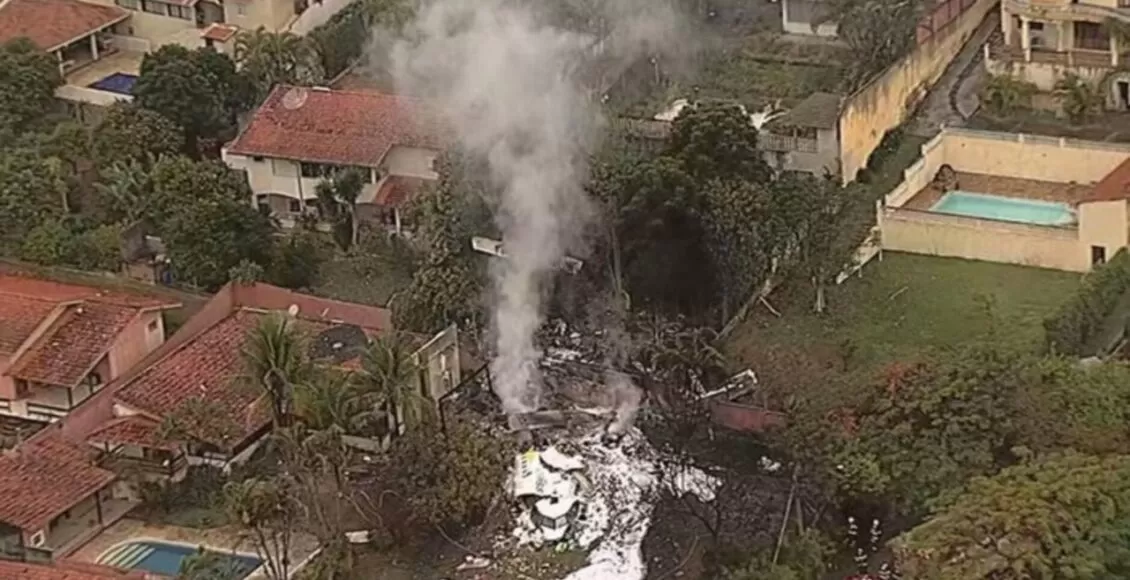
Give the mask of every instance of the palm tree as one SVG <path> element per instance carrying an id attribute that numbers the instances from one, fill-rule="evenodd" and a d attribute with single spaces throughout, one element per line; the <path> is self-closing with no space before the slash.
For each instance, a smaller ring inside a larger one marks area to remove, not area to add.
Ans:
<path id="1" fill-rule="evenodd" d="M 381 336 L 370 344 L 362 358 L 362 370 L 357 376 L 359 396 L 368 396 L 374 404 L 383 404 L 388 410 L 392 419 L 394 433 L 419 425 L 429 417 L 430 406 L 422 392 L 418 377 L 419 367 L 408 334 L 393 332 Z"/>
<path id="2" fill-rule="evenodd" d="M 261 388 L 271 403 L 273 421 L 276 427 L 287 426 L 291 414 L 295 385 L 303 382 L 309 377 L 310 367 L 306 354 L 305 342 L 292 317 L 276 313 L 262 318 L 249 333 L 242 352 L 247 380 Z"/>
<path id="3" fill-rule="evenodd" d="M 319 431 L 337 428 L 348 434 L 358 434 L 370 421 L 373 405 L 367 403 L 350 376 L 330 369 L 320 370 L 307 382 L 296 386 L 294 393 L 295 403 L 295 413 L 309 429 Z"/>
<path id="4" fill-rule="evenodd" d="M 270 33 L 263 26 L 255 30 L 242 32 L 236 38 L 234 56 L 237 64 L 253 83 L 257 92 L 257 100 L 263 99 L 275 84 L 311 85 L 320 82 L 323 76 L 319 58 L 313 44 L 305 38 L 289 32 Z"/>

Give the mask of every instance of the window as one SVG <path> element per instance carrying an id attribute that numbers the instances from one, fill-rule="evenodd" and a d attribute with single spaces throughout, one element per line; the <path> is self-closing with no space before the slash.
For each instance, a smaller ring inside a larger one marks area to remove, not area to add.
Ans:
<path id="1" fill-rule="evenodd" d="M 256 204 L 261 210 L 265 210 L 269 211 L 269 200 L 267 195 L 263 194 L 258 194 L 260 195 L 256 195 Z"/>
<path id="2" fill-rule="evenodd" d="M 121 7 L 132 10 L 139 10 L 139 0 L 115 0 L 116 4 Z"/>
<path id="3" fill-rule="evenodd" d="M 164 15 L 167 14 L 165 4 L 152 0 L 140 0 L 142 8 L 145 12 Z"/>
<path id="4" fill-rule="evenodd" d="M 158 320 L 154 320 L 150 321 L 147 326 L 149 332 L 153 332 L 157 331 L 158 327 Z"/>
<path id="5" fill-rule="evenodd" d="M 172 17 L 179 18 L 185 20 L 192 20 L 192 9 L 186 6 L 170 5 L 168 7 L 168 15 Z"/>
<path id="6" fill-rule="evenodd" d="M 256 162 L 262 162 L 264 161 L 264 157 L 260 156 L 253 156 L 252 159 Z"/>
<path id="7" fill-rule="evenodd" d="M 1105 32 L 1100 24 L 1092 22 L 1075 21 L 1073 24 L 1076 48 L 1091 50 L 1109 50 L 1110 46 L 1109 36 Z"/>
<path id="8" fill-rule="evenodd" d="M 300 172 L 302 177 L 307 178 L 322 178 L 331 176 L 335 171 L 335 166 L 327 164 L 300 162 Z"/>
<path id="9" fill-rule="evenodd" d="M 1044 23 L 1042 22 L 1033 21 L 1029 23 L 1029 31 L 1044 31 Z"/>
<path id="10" fill-rule="evenodd" d="M 237 16 L 246 16 L 246 7 L 244 4 L 238 3 L 236 5 Z"/>
<path id="11" fill-rule="evenodd" d="M 293 214 L 301 213 L 302 209 L 300 200 L 294 199 L 290 199 L 288 203 L 288 211 Z"/>
<path id="12" fill-rule="evenodd" d="M 1106 249 L 1102 246 L 1091 246 L 1091 262 L 1093 266 L 1101 265 L 1106 262 Z"/>

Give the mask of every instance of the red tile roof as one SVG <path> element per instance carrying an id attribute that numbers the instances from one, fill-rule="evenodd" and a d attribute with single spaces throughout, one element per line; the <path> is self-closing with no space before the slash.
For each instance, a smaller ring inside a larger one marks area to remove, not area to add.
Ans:
<path id="1" fill-rule="evenodd" d="M 56 517 L 110 484 L 115 478 L 114 473 L 96 466 L 92 459 L 94 450 L 68 442 L 56 431 L 44 431 L 0 457 L 0 521 L 27 531 L 36 531 L 44 528 Z"/>
<path id="2" fill-rule="evenodd" d="M 9 376 L 33 382 L 68 387 L 72 387 L 80 383 L 107 352 L 119 334 L 139 313 L 140 309 L 90 300 L 78 305 L 70 305 L 55 324 L 53 329 L 21 356 L 8 371 Z M 112 377 L 101 377 L 104 382 Z"/>
<path id="3" fill-rule="evenodd" d="M 227 148 L 229 152 L 241 155 L 271 157 L 313 162 L 374 167 L 378 166 L 390 148 L 397 145 L 441 150 L 445 141 L 440 125 L 438 112 L 419 99 L 388 95 L 370 91 L 344 91 L 281 85 L 275 88 L 256 112 L 247 127 Z"/>
<path id="4" fill-rule="evenodd" d="M 38 47 L 49 51 L 128 18 L 130 13 L 118 7 L 88 3 L 76 0 L 10 0 L 0 6 L 0 43 L 20 37 L 27 37 Z"/>
<path id="5" fill-rule="evenodd" d="M 55 302 L 35 299 L 13 295 L 5 295 L 0 288 L 0 354 L 14 354 L 47 316 L 59 305 Z"/>
<path id="6" fill-rule="evenodd" d="M 32 381 L 71 387 L 81 381 L 107 350 L 121 331 L 142 309 L 175 307 L 176 302 L 139 295 L 107 291 L 92 287 L 73 285 L 11 275 L 0 275 L 0 354 L 14 355 L 41 325 L 58 309 L 58 318 L 12 364 L 5 374 Z"/>
<path id="7" fill-rule="evenodd" d="M 117 445 L 125 444 L 158 449 L 176 449 L 176 443 L 165 440 L 158 435 L 159 425 L 156 421 L 142 416 L 134 415 L 133 416 L 119 417 L 107 422 L 98 428 L 87 437 L 87 441 L 91 443 Z"/>
<path id="8" fill-rule="evenodd" d="M 58 562 L 53 565 L 32 564 L 12 561 L 0 560 L 0 579 L 5 580 L 123 580 L 142 579 L 146 577 L 145 573 L 137 570 L 126 570 L 86 563 L 72 562 Z"/>
<path id="9" fill-rule="evenodd" d="M 1083 199 L 1080 203 L 1123 200 L 1130 199 L 1130 158 L 1129 157 L 1096 184 L 1091 193 Z"/>
<path id="10" fill-rule="evenodd" d="M 260 315 L 249 310 L 239 310 L 186 343 L 139 374 L 117 393 L 117 399 L 127 405 L 156 417 L 162 417 L 198 396 L 224 407 L 228 416 L 242 429 L 244 437 L 250 436 L 267 423 L 256 413 L 252 413 L 252 405 L 262 394 L 252 386 L 237 383 L 243 372 L 242 349 L 246 335 L 256 324 Z M 218 433 L 190 433 L 202 441 L 224 448 L 231 448 L 242 441 L 227 441 Z"/>
<path id="11" fill-rule="evenodd" d="M 398 176 L 389 176 L 384 182 L 374 197 L 374 204 L 385 207 L 397 207 L 414 197 L 424 183 L 424 179 Z"/>
<path id="12" fill-rule="evenodd" d="M 225 42 L 229 40 L 239 32 L 239 28 L 233 25 L 229 25 L 220 23 L 213 23 L 203 30 L 201 36 L 203 38 L 219 42 Z"/>

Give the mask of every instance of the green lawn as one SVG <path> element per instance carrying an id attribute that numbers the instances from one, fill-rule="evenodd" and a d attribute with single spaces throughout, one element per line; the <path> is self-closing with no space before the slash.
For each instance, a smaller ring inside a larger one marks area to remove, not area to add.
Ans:
<path id="1" fill-rule="evenodd" d="M 315 294 L 339 300 L 385 307 L 393 295 L 409 285 L 412 277 L 412 265 L 405 251 L 395 248 L 383 238 L 375 236 L 349 255 L 338 254 L 320 265 L 318 284 L 311 290 Z"/>
<path id="2" fill-rule="evenodd" d="M 976 337 L 986 336 L 995 320 L 997 340 L 1006 346 L 1036 349 L 1043 341 L 1042 321 L 1077 289 L 1080 278 L 1078 274 L 1002 264 L 886 252 L 882 262 L 874 261 L 863 269 L 863 277 L 855 277 L 828 291 L 829 312 L 820 317 L 811 312 L 813 293 L 809 286 L 777 289 L 769 300 L 783 315 L 776 317 L 760 304 L 729 338 L 727 349 L 733 364 L 756 367 L 766 363 L 766 351 L 788 352 L 787 366 L 799 367 L 801 358 L 825 368 L 873 372 L 879 364 L 916 356 L 939 347 L 952 346 Z"/>

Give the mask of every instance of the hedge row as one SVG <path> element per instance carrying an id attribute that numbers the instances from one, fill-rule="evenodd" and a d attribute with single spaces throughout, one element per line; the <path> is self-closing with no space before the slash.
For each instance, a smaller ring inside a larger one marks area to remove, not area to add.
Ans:
<path id="1" fill-rule="evenodd" d="M 1112 313 L 1121 298 L 1130 288 L 1130 254 L 1123 248 L 1106 264 L 1098 267 L 1085 277 L 1077 293 L 1052 316 L 1044 321 L 1047 346 L 1050 352 L 1083 357 L 1088 342 L 1101 331 L 1104 320 Z"/>

